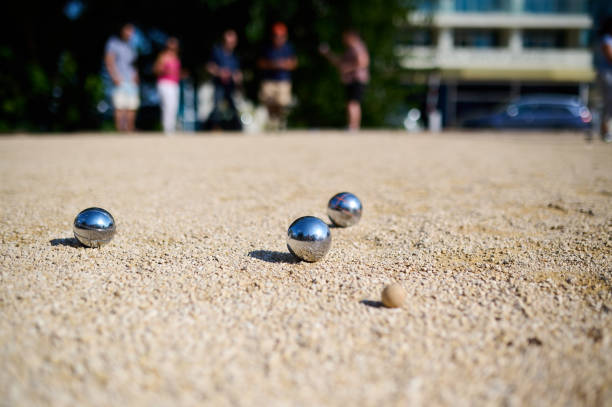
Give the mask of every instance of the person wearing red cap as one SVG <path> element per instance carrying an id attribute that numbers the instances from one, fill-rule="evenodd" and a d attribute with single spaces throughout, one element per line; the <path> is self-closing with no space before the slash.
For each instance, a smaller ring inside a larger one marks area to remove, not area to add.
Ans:
<path id="1" fill-rule="evenodd" d="M 274 130 L 283 129 L 286 125 L 286 118 L 291 100 L 291 73 L 297 66 L 297 59 L 293 47 L 288 41 L 287 26 L 283 23 L 279 22 L 272 25 L 272 35 L 271 44 L 266 47 L 258 61 L 258 66 L 262 72 L 262 79 L 259 97 L 262 102 L 266 105 L 269 116 L 269 127 Z"/>

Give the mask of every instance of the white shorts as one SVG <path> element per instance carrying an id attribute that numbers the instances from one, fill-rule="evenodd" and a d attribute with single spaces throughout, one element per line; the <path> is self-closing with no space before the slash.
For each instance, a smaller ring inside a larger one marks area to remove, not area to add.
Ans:
<path id="1" fill-rule="evenodd" d="M 113 105 L 116 110 L 137 110 L 140 104 L 138 87 L 136 84 L 124 82 L 120 85 L 114 88 L 112 94 Z"/>
<path id="2" fill-rule="evenodd" d="M 259 97 L 262 102 L 267 105 L 271 104 L 282 107 L 286 107 L 290 105 L 292 100 L 291 89 L 291 81 L 276 81 L 266 80 L 261 83 Z"/>

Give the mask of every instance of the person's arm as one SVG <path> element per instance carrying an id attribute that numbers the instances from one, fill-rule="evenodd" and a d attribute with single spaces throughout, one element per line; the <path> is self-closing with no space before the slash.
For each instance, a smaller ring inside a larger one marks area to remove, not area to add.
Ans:
<path id="1" fill-rule="evenodd" d="M 273 61 L 263 57 L 262 57 L 258 59 L 257 64 L 258 68 L 264 70 L 266 70 L 275 69 Z"/>
<path id="2" fill-rule="evenodd" d="M 357 67 L 360 68 L 368 68 L 370 63 L 370 58 L 368 53 L 364 48 L 357 53 Z"/>
<path id="3" fill-rule="evenodd" d="M 259 68 L 263 70 L 267 70 L 280 69 L 290 71 L 296 69 L 297 65 L 297 60 L 294 56 L 290 57 L 281 59 L 275 61 L 264 58 L 260 58 L 257 63 Z"/>
<path id="4" fill-rule="evenodd" d="M 181 79 L 188 79 L 190 76 L 190 71 L 186 68 L 181 68 L 180 73 L 181 71 Z"/>
<path id="5" fill-rule="evenodd" d="M 111 51 L 107 51 L 104 59 L 106 68 L 112 80 L 115 85 L 120 85 L 121 81 L 121 79 L 117 71 L 115 63 L 115 56 Z"/>
<path id="6" fill-rule="evenodd" d="M 337 67 L 340 67 L 341 65 L 341 58 L 337 55 L 330 52 L 331 53 L 323 54 L 324 58 L 325 56 L 331 64 Z"/>
<path id="7" fill-rule="evenodd" d="M 612 41 L 604 41 L 602 45 L 602 52 L 604 56 L 608 62 L 612 63 Z"/>
<path id="8" fill-rule="evenodd" d="M 353 72 L 357 70 L 357 65 L 351 63 L 347 63 L 346 62 L 339 64 L 338 68 L 341 73 L 342 74 L 348 74 Z"/>
<path id="9" fill-rule="evenodd" d="M 294 56 L 292 56 L 279 61 L 282 69 L 289 71 L 295 70 L 297 67 L 297 58 Z"/>
<path id="10" fill-rule="evenodd" d="M 235 84 L 241 84 L 243 79 L 243 75 L 240 69 L 238 68 L 232 72 L 232 79 Z"/>
<path id="11" fill-rule="evenodd" d="M 228 83 L 232 78 L 236 83 L 235 77 L 239 77 L 235 73 L 228 69 L 220 67 L 218 64 L 211 60 L 206 66 L 206 70 L 214 77 L 220 79 L 222 83 Z M 241 80 L 241 73 L 240 78 Z"/>
<path id="12" fill-rule="evenodd" d="M 293 47 L 292 45 L 288 45 L 288 56 L 282 61 L 284 66 L 283 68 L 288 71 L 292 71 L 296 69 L 298 65 L 298 61 Z"/>
<path id="13" fill-rule="evenodd" d="M 355 61 L 348 59 L 345 58 L 340 60 L 337 66 L 341 74 L 348 74 L 358 70 L 359 66 L 359 59 L 355 60 Z"/>
<path id="14" fill-rule="evenodd" d="M 330 47 L 326 44 L 321 44 L 319 47 L 319 51 L 321 55 L 322 55 L 333 65 L 339 68 L 341 63 L 341 58 L 332 52 L 331 53 Z"/>
<path id="15" fill-rule="evenodd" d="M 219 66 L 214 62 L 213 61 L 209 61 L 206 65 L 206 69 L 208 73 L 215 77 L 218 77 L 220 72 Z"/>
<path id="16" fill-rule="evenodd" d="M 165 58 L 164 57 L 164 52 L 161 52 L 158 56 L 154 64 L 153 69 L 154 73 L 158 76 L 161 76 L 163 73 L 163 66 Z"/>

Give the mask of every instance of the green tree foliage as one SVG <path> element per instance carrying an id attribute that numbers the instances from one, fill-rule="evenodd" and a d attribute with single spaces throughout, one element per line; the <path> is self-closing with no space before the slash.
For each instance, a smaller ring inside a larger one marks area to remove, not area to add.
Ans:
<path id="1" fill-rule="evenodd" d="M 344 95 L 337 71 L 316 51 L 321 42 L 328 42 L 334 51 L 342 53 L 341 32 L 349 27 L 360 32 L 369 48 L 372 57 L 371 80 L 364 102 L 364 126 L 382 126 L 387 113 L 403 101 L 403 92 L 398 85 L 398 67 L 393 51 L 398 22 L 404 22 L 409 8 L 406 0 L 338 0 L 334 1 L 316 0 L 187 0 L 175 2 L 164 0 L 106 1 L 80 0 L 83 12 L 76 18 L 69 19 L 64 11 L 68 1 L 42 0 L 23 0 L 7 4 L 8 15 L 18 29 L 0 40 L 0 131 L 64 131 L 103 128 L 102 118 L 95 108 L 103 96 L 103 85 L 100 76 L 104 43 L 122 22 L 131 21 L 143 29 L 156 28 L 180 38 L 182 42 L 182 59 L 195 81 L 200 82 L 205 79 L 203 67 L 209 55 L 211 47 L 224 29 L 230 27 L 236 29 L 240 37 L 239 52 L 245 72 L 247 97 L 257 100 L 258 75 L 255 65 L 259 51 L 267 40 L 270 24 L 282 20 L 288 25 L 291 41 L 295 46 L 300 65 L 294 76 L 294 91 L 299 101 L 290 118 L 290 125 L 297 127 L 341 127 L 345 125 Z M 154 81 L 149 68 L 153 54 L 140 59 L 139 66 L 144 81 Z"/>

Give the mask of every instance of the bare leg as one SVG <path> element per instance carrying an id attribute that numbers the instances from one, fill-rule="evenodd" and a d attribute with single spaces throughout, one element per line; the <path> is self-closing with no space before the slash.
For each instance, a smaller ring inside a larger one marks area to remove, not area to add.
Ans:
<path id="1" fill-rule="evenodd" d="M 286 130 L 287 126 L 287 119 L 289 114 L 289 110 L 287 107 L 283 106 L 279 106 L 278 117 L 279 126 L 279 130 L 283 131 Z"/>
<path id="2" fill-rule="evenodd" d="M 612 119 L 608 118 L 604 118 L 602 121 L 602 138 L 604 141 L 609 143 L 612 142 L 612 133 L 611 135 L 612 127 Z"/>
<path id="3" fill-rule="evenodd" d="M 277 118 L 280 116 L 281 111 L 281 107 L 275 104 L 272 104 L 268 106 L 269 115 L 272 117 Z"/>
<path id="4" fill-rule="evenodd" d="M 135 110 L 129 110 L 127 111 L 126 112 L 126 117 L 125 124 L 126 122 L 125 128 L 126 126 L 125 131 L 130 132 L 134 132 L 135 128 L 135 124 L 136 112 Z"/>
<path id="5" fill-rule="evenodd" d="M 280 110 L 278 105 L 272 103 L 267 105 L 268 114 L 269 120 L 269 129 L 275 131 L 279 130 L 280 122 L 279 124 L 280 114 Z"/>
<path id="6" fill-rule="evenodd" d="M 125 130 L 125 124 L 124 126 L 125 120 L 125 110 L 123 110 L 115 109 L 114 114 L 116 130 L 119 132 L 124 132 Z"/>
<path id="7" fill-rule="evenodd" d="M 361 118 L 361 107 L 359 101 L 349 101 L 347 105 L 348 125 L 349 130 L 359 130 L 360 126 Z"/>

